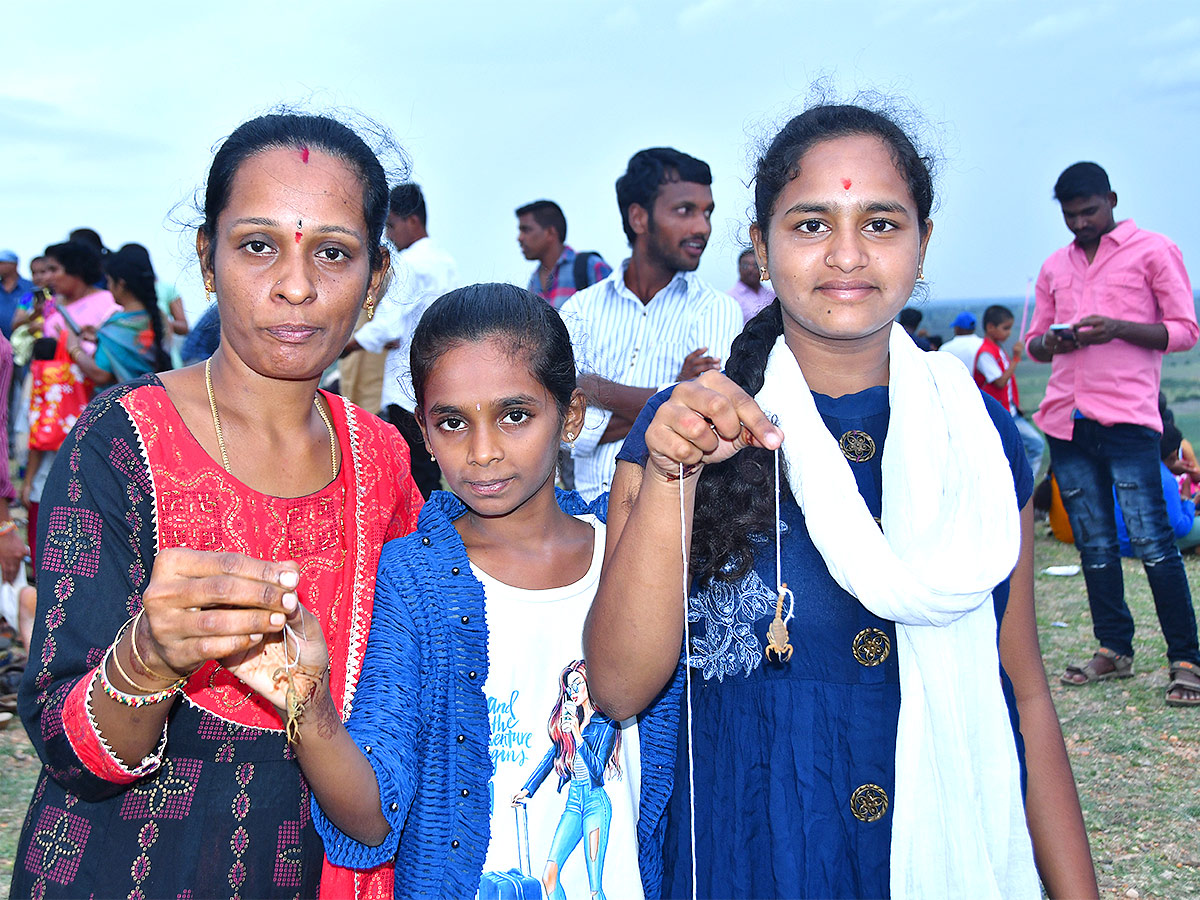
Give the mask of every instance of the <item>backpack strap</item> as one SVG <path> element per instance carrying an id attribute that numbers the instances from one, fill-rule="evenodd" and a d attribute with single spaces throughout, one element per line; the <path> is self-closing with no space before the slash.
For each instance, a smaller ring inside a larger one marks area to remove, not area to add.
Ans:
<path id="1" fill-rule="evenodd" d="M 590 274 L 590 262 L 592 257 L 597 257 L 600 255 L 593 251 L 576 252 L 573 264 L 573 270 L 574 282 L 576 290 L 582 290 L 591 285 Z"/>

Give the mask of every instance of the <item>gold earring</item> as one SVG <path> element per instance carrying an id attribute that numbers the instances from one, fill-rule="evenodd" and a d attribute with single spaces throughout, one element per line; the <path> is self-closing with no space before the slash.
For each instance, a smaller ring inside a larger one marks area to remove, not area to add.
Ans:
<path id="1" fill-rule="evenodd" d="M 566 435 L 567 442 L 570 444 L 574 443 L 576 437 L 573 432 L 568 432 Z"/>
<path id="2" fill-rule="evenodd" d="M 371 294 L 368 294 L 364 306 L 367 320 L 372 320 L 374 316 L 376 300 Z"/>
<path id="3" fill-rule="evenodd" d="M 436 457 L 431 451 L 430 453 L 430 459 L 432 462 L 436 462 Z"/>
<path id="4" fill-rule="evenodd" d="M 204 284 L 204 288 L 206 296 L 206 302 L 211 303 L 214 299 L 215 287 L 211 282 L 207 281 Z"/>
<path id="5" fill-rule="evenodd" d="M 770 277 L 766 267 L 760 267 L 760 281 L 769 281 Z"/>
<path id="6" fill-rule="evenodd" d="M 923 268 L 923 263 L 919 263 L 917 277 L 917 281 L 922 282 L 924 281 Z"/>

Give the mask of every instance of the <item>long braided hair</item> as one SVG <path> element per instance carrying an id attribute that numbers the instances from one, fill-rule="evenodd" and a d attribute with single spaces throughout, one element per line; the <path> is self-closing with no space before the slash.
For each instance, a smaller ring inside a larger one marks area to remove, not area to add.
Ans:
<path id="1" fill-rule="evenodd" d="M 774 463 L 772 451 L 749 446 L 726 461 L 704 466 L 697 486 L 691 556 L 691 569 L 701 581 L 713 577 L 734 582 L 743 577 L 752 566 L 751 538 L 754 534 L 768 531 L 774 515 Z M 726 376 L 753 397 L 763 386 L 766 360 L 783 328 L 780 301 L 776 299 L 751 319 L 733 343 L 725 371 Z"/>
<path id="2" fill-rule="evenodd" d="M 148 252 L 143 245 L 131 243 L 123 246 L 117 251 L 108 253 L 103 260 L 103 272 L 114 281 L 122 281 L 142 306 L 150 320 L 153 336 L 154 372 L 162 372 L 172 369 L 171 357 L 165 349 L 166 336 L 164 322 L 158 304 L 155 286 L 156 278 Z"/>
<path id="3" fill-rule="evenodd" d="M 748 447 L 722 463 L 705 466 L 698 481 L 691 549 L 691 569 L 698 580 L 738 581 L 752 566 L 754 536 L 770 534 L 774 526 L 774 463 L 772 451 Z M 801 161 L 809 149 L 824 141 L 854 135 L 877 136 L 889 149 L 898 170 L 910 187 L 923 232 L 933 205 L 932 162 L 918 151 L 907 134 L 889 115 L 857 105 L 818 105 L 791 119 L 771 142 L 755 168 L 755 220 L 765 242 L 777 198 L 787 184 L 799 175 Z M 732 346 L 725 374 L 752 397 L 763 387 L 766 360 L 783 330 L 782 303 L 778 298 L 749 321 Z M 788 490 L 785 478 L 780 485 L 785 495 Z"/>

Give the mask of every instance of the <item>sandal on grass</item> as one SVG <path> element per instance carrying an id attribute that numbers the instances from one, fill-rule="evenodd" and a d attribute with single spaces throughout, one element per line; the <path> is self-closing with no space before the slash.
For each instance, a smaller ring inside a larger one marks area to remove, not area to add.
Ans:
<path id="1" fill-rule="evenodd" d="M 1200 667 L 1193 663 L 1184 661 L 1170 663 L 1169 670 L 1170 681 L 1166 688 L 1166 705 L 1176 707 L 1185 707 L 1200 706 Z M 1193 697 L 1172 697 L 1171 693 L 1179 689 L 1190 691 L 1198 695 Z"/>
<path id="2" fill-rule="evenodd" d="M 1083 665 L 1069 665 L 1060 680 L 1064 684 L 1076 686 L 1117 678 L 1128 678 L 1133 676 L 1133 657 L 1121 655 L 1107 648 L 1101 647 L 1095 653 L 1091 661 Z M 1100 660 L 1106 660 L 1110 668 L 1101 668 L 1104 664 Z"/>

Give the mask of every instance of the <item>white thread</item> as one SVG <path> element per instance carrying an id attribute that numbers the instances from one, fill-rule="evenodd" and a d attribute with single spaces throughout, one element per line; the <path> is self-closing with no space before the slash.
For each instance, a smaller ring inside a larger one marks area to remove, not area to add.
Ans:
<path id="1" fill-rule="evenodd" d="M 782 591 L 780 532 L 780 474 L 779 453 L 778 448 L 774 453 L 774 492 L 775 514 L 775 528 L 776 582 L 777 592 Z"/>
<path id="2" fill-rule="evenodd" d="M 691 869 L 692 899 L 697 900 L 697 860 L 696 849 L 694 759 L 692 720 L 692 696 L 690 651 L 689 598 L 689 556 L 686 535 L 686 516 L 684 494 L 684 464 L 679 462 L 679 489 L 681 536 L 681 548 L 683 564 L 683 610 L 687 727 Z"/>
<path id="3" fill-rule="evenodd" d="M 775 511 L 775 543 L 776 565 L 776 582 L 777 594 L 787 593 L 790 600 L 789 609 L 784 621 L 791 621 L 794 613 L 794 594 L 782 583 L 781 556 L 781 514 L 780 507 L 781 503 L 780 474 L 780 451 L 778 447 L 774 452 L 774 472 L 775 482 L 774 489 Z"/>
<path id="4" fill-rule="evenodd" d="M 284 669 L 289 672 L 298 665 L 300 653 L 300 644 L 299 639 L 292 630 L 289 625 L 285 624 L 282 637 L 284 660 Z M 294 658 L 289 663 L 288 658 L 288 636 L 291 635 L 296 644 L 296 653 Z"/>

